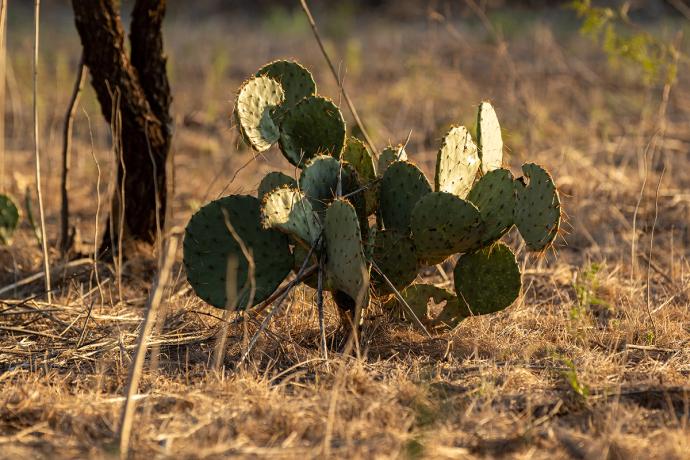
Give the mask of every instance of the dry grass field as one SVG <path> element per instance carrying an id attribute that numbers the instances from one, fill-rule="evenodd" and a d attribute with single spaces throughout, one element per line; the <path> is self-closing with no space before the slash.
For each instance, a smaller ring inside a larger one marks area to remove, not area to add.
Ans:
<path id="1" fill-rule="evenodd" d="M 262 316 L 250 313 L 244 326 L 231 326 L 224 373 L 214 373 L 209 365 L 222 312 L 206 305 L 189 290 L 181 263 L 181 250 L 163 300 L 164 320 L 151 341 L 161 350 L 157 368 L 146 367 L 138 397 L 132 443 L 134 458 L 486 458 L 681 459 L 690 457 L 690 85 L 687 59 L 681 58 L 676 82 L 647 84 L 634 63 L 612 63 L 598 44 L 580 34 L 574 13 L 563 9 L 494 11 L 489 17 L 491 28 L 474 15 L 430 10 L 403 18 L 361 12 L 341 6 L 317 15 L 328 47 L 344 75 L 346 87 L 378 146 L 402 142 L 410 135 L 408 154 L 431 177 L 438 142 L 451 124 L 473 125 L 478 103 L 491 99 L 503 124 L 509 167 L 516 173 L 526 158 L 550 168 L 560 188 L 568 223 L 554 250 L 541 256 L 526 252 L 512 233 L 506 236 L 523 265 L 523 294 L 503 313 L 467 319 L 455 329 L 430 339 L 375 305 L 368 313 L 353 357 L 339 354 L 338 315 L 329 298 L 326 313 L 328 338 L 333 344 L 328 364 L 320 358 L 315 292 L 305 286 L 290 296 L 290 306 L 274 320 L 243 368 L 233 367 Z M 74 264 L 55 273 L 53 301 L 46 303 L 41 279 L 5 291 L 0 302 L 0 458 L 116 458 L 117 432 L 130 363 L 156 266 L 155 259 L 129 260 L 120 270 L 106 264 Z M 320 92 L 340 101 L 339 92 L 300 13 L 276 10 L 257 18 L 234 13 L 202 14 L 177 6 L 167 18 L 166 35 L 175 116 L 173 225 L 182 226 L 202 203 L 227 193 L 254 193 L 262 176 L 272 169 L 295 173 L 276 149 L 258 156 L 242 144 L 230 118 L 236 87 L 255 69 L 274 58 L 296 58 L 313 70 Z M 43 12 L 40 76 L 40 121 L 48 231 L 53 248 L 58 237 L 61 130 L 80 51 L 69 8 L 49 4 Z M 3 189 L 23 201 L 27 188 L 33 189 L 31 102 L 32 11 L 12 1 L 8 26 L 8 74 Z M 71 204 L 86 252 L 93 251 L 97 216 L 104 223 L 114 162 L 109 133 L 91 88 L 86 88 L 75 119 Z M 26 217 L 11 246 L 0 247 L 0 287 L 12 285 L 42 270 L 40 249 Z M 690 39 L 690 22 L 679 15 L 644 20 L 641 27 L 671 42 L 680 30 Z M 429 270 L 424 277 L 440 286 L 453 286 L 441 270 Z M 52 251 L 52 265 L 62 266 L 57 251 Z"/>

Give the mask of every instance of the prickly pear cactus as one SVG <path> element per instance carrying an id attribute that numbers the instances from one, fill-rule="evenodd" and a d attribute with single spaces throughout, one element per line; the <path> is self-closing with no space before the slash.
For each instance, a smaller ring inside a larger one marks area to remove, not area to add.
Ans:
<path id="1" fill-rule="evenodd" d="M 461 198 L 465 198 L 473 185 L 480 163 L 477 148 L 473 141 L 469 132 L 464 126 L 452 127 L 445 137 L 437 156 L 435 179 L 435 191 L 451 193 Z"/>
<path id="2" fill-rule="evenodd" d="M 418 266 L 414 244 L 409 236 L 393 230 L 383 230 L 377 232 L 374 238 L 372 258 L 377 266 L 393 285 L 396 289 L 400 291 L 414 281 L 418 273 Z M 387 293 L 392 291 L 381 275 L 375 271 L 372 275 L 372 282 L 380 293 Z"/>
<path id="3" fill-rule="evenodd" d="M 278 82 L 282 87 L 285 95 L 283 103 L 277 109 L 274 118 L 280 120 L 288 110 L 292 109 L 296 104 L 304 98 L 316 94 L 316 84 L 310 72 L 297 62 L 284 60 L 278 60 L 267 64 L 260 69 L 255 76 L 267 76 Z"/>
<path id="4" fill-rule="evenodd" d="M 488 102 L 482 102 L 479 106 L 477 117 L 477 142 L 482 172 L 485 174 L 491 171 L 502 167 L 503 157 L 503 144 L 501 130 L 496 113 L 492 105 Z"/>
<path id="5" fill-rule="evenodd" d="M 260 227 L 259 202 L 254 196 L 235 195 L 212 201 L 193 215 L 186 228 L 183 247 L 185 268 L 189 282 L 197 295 L 208 303 L 219 308 L 234 308 L 244 309 L 248 307 L 250 291 L 247 287 L 248 263 L 238 243 L 229 231 L 226 219 L 232 226 L 244 244 L 251 253 L 255 266 L 255 292 L 253 304 L 259 303 L 272 294 L 292 268 L 292 257 L 286 236 L 274 230 L 265 230 Z M 234 284 L 237 288 L 237 299 L 229 299 L 227 294 L 228 286 Z"/>
<path id="6" fill-rule="evenodd" d="M 369 187 L 364 192 L 366 204 L 366 211 L 367 215 L 371 215 L 376 211 L 377 205 L 377 191 L 374 182 L 376 179 L 376 173 L 372 156 L 362 141 L 353 137 L 349 136 L 341 158 L 353 166 L 359 178 L 361 185 Z"/>
<path id="7" fill-rule="evenodd" d="M 286 113 L 281 123 L 279 145 L 285 157 L 293 164 L 301 168 L 311 159 L 317 155 L 326 154 L 339 158 L 345 143 L 345 123 L 338 107 L 330 100 L 316 96 L 308 96 Z"/>
<path id="8" fill-rule="evenodd" d="M 4 194 L 0 194 L 0 245 L 6 245 L 11 243 L 13 234 L 18 225 L 20 216 L 18 208 L 10 197 Z"/>
<path id="9" fill-rule="evenodd" d="M 395 230 L 404 234 L 409 234 L 412 211 L 419 199 L 431 192 L 431 186 L 421 170 L 411 163 L 404 161 L 395 161 L 388 168 L 383 176 L 380 185 L 379 203 L 381 218 L 386 229 Z"/>
<path id="10" fill-rule="evenodd" d="M 515 223 L 529 250 L 536 251 L 542 251 L 550 246 L 558 233 L 561 217 L 560 197 L 552 178 L 546 170 L 537 164 L 529 163 L 522 166 L 524 178 L 515 181 L 517 192 L 515 211 L 514 215 Z"/>
<path id="11" fill-rule="evenodd" d="M 510 171 L 505 169 L 496 169 L 488 172 L 475 183 L 467 198 L 471 202 L 479 209 L 483 225 L 483 234 L 480 242 L 481 246 L 486 246 L 501 238 L 512 226 L 514 221 L 515 197 L 515 190 L 513 182 L 513 177 Z"/>
<path id="12" fill-rule="evenodd" d="M 422 264 L 438 263 L 453 254 L 466 251 L 477 246 L 482 236 L 482 224 L 480 212 L 473 204 L 447 192 L 433 192 L 421 198 L 414 207 L 412 214 L 412 238 L 416 247 L 418 258 Z"/>
<path id="13" fill-rule="evenodd" d="M 328 99 L 317 96 L 314 80 L 306 68 L 293 61 L 275 61 L 264 66 L 239 89 L 235 111 L 241 134 L 256 151 L 264 151 L 277 141 L 284 156 L 302 171 L 298 181 L 281 172 L 268 173 L 258 186 L 258 197 L 232 196 L 211 202 L 192 217 L 186 231 L 184 257 L 190 283 L 199 296 L 220 308 L 248 308 L 247 260 L 228 228 L 230 223 L 251 253 L 256 265 L 256 304 L 270 295 L 291 269 L 298 270 L 311 250 L 310 266 L 318 265 L 324 276 L 322 288 L 331 292 L 345 325 L 354 319 L 350 313 L 368 304 L 370 282 L 373 294 L 404 299 L 425 328 L 436 331 L 452 328 L 469 316 L 500 311 L 514 302 L 521 290 L 521 275 L 513 253 L 506 245 L 496 242 L 515 224 L 530 250 L 542 251 L 551 245 L 559 230 L 561 212 L 559 196 L 551 176 L 537 164 L 523 165 L 524 177 L 515 180 L 508 169 L 502 169 L 503 145 L 497 115 L 489 102 L 480 103 L 477 118 L 477 146 L 466 128 L 460 126 L 451 128 L 438 151 L 433 188 L 421 170 L 408 161 L 403 145 L 386 147 L 376 158 L 359 139 L 345 137 L 345 124 L 339 108 Z M 455 293 L 432 285 L 413 284 L 422 266 L 439 263 L 456 254 L 460 256 L 454 269 Z M 2 203 L 0 198 L 0 241 L 5 239 Z M 311 275 L 303 283 L 318 289 L 317 276 Z M 227 297 L 238 290 L 238 303 Z"/>
<path id="14" fill-rule="evenodd" d="M 521 287 L 521 274 L 513 253 L 504 243 L 498 243 L 474 253 L 466 254 L 460 257 L 454 271 L 455 290 L 461 305 L 465 305 L 469 309 L 468 314 L 476 315 L 493 313 L 504 309 L 511 305 L 519 295 Z"/>
<path id="15" fill-rule="evenodd" d="M 356 303 L 363 303 L 367 295 L 369 284 L 369 274 L 363 251 L 362 241 L 357 213 L 352 205 L 344 199 L 336 199 L 329 207 L 326 212 L 324 227 L 324 234 L 327 258 L 326 269 L 330 282 L 334 289 L 343 293 L 350 297 Z"/>
<path id="16" fill-rule="evenodd" d="M 267 174 L 260 183 L 257 194 L 260 201 L 262 201 L 265 195 L 276 189 L 286 187 L 297 188 L 297 181 L 293 178 L 281 172 L 275 171 Z"/>
<path id="17" fill-rule="evenodd" d="M 276 81 L 266 76 L 251 78 L 244 83 L 239 90 L 235 107 L 235 117 L 238 123 L 242 136 L 254 150 L 261 152 L 266 150 L 279 139 L 280 133 L 278 127 L 271 116 L 271 112 L 284 101 L 285 94 L 280 84 Z"/>
<path id="18" fill-rule="evenodd" d="M 299 242 L 308 247 L 315 243 L 321 233 L 322 228 L 309 200 L 305 197 L 303 193 L 295 189 L 286 187 L 272 191 L 264 197 L 261 207 L 261 216 L 263 228 L 273 228 L 289 235 Z"/>
<path id="19" fill-rule="evenodd" d="M 407 161 L 408 157 L 406 152 L 402 145 L 395 147 L 389 145 L 380 153 L 377 166 L 376 172 L 379 177 L 383 177 L 388 168 L 393 162 L 398 161 Z"/>

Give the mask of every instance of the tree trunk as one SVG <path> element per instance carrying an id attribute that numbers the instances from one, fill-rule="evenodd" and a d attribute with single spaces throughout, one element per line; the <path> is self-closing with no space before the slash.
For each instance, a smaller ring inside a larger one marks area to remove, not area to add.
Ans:
<path id="1" fill-rule="evenodd" d="M 153 244 L 164 222 L 166 205 L 166 161 L 171 144 L 170 90 L 166 72 L 166 59 L 163 54 L 162 25 L 167 0 L 137 0 L 133 11 L 130 37 L 132 53 L 131 59 L 126 55 L 125 36 L 119 12 L 119 0 L 72 0 L 76 24 L 82 42 L 85 63 L 89 70 L 104 117 L 115 129 L 113 142 L 119 155 L 116 192 L 114 196 L 108 224 L 101 247 L 102 253 L 112 249 L 120 238 L 125 242 L 123 252 L 130 246 L 129 242 Z M 121 214 L 124 209 L 123 234 L 119 235 Z M 124 207 L 119 202 L 124 194 Z M 124 181 L 124 192 L 120 187 Z"/>

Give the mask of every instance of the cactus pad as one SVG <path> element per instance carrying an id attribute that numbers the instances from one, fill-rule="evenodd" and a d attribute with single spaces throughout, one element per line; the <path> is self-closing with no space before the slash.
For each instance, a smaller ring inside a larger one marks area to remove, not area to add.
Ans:
<path id="1" fill-rule="evenodd" d="M 345 200 L 337 199 L 327 208 L 324 226 L 324 233 L 327 257 L 326 266 L 330 284 L 334 290 L 340 291 L 355 301 L 363 301 L 367 297 L 369 284 L 369 275 L 362 249 L 362 242 L 357 214 L 353 206 Z"/>
<path id="2" fill-rule="evenodd" d="M 503 157 L 503 144 L 501 130 L 495 110 L 489 102 L 482 102 L 479 107 L 477 117 L 477 142 L 482 172 L 485 174 L 491 171 L 502 167 Z"/>
<path id="3" fill-rule="evenodd" d="M 288 187 L 297 188 L 297 181 L 293 178 L 281 172 L 275 171 L 267 174 L 262 180 L 258 188 L 258 192 L 257 193 L 259 201 L 262 201 L 265 195 L 279 188 Z"/>
<path id="4" fill-rule="evenodd" d="M 274 230 L 265 230 L 260 227 L 259 211 L 259 201 L 254 197 L 242 195 L 234 195 L 215 200 L 205 206 L 193 215 L 186 228 L 184 242 L 184 263 L 189 281 L 196 294 L 211 305 L 220 308 L 229 308 L 226 292 L 227 276 L 233 275 L 237 276 L 236 284 L 238 291 L 237 307 L 241 309 L 247 308 L 249 299 L 249 291 L 245 289 L 248 272 L 248 264 L 238 244 L 226 226 L 225 214 L 240 238 L 252 254 L 255 265 L 255 288 L 254 305 L 265 300 L 278 286 L 289 272 L 293 264 L 287 237 Z M 231 256 L 236 258 L 236 272 L 228 274 L 229 260 Z"/>
<path id="5" fill-rule="evenodd" d="M 341 158 L 353 166 L 357 173 L 360 182 L 363 186 L 370 185 L 364 193 L 366 204 L 366 211 L 367 215 L 373 214 L 377 207 L 377 194 L 375 184 L 371 184 L 376 178 L 376 174 L 373 160 L 370 153 L 362 141 L 353 137 L 349 136 Z"/>
<path id="6" fill-rule="evenodd" d="M 318 96 L 308 96 L 300 101 L 296 106 L 287 112 L 281 123 L 279 144 L 284 156 L 293 164 L 301 168 L 312 158 L 320 154 L 328 154 L 339 158 L 345 142 L 345 123 L 338 107 L 329 100 Z"/>
<path id="7" fill-rule="evenodd" d="M 435 191 L 452 193 L 461 198 L 465 198 L 473 185 L 480 163 L 477 148 L 472 139 L 470 134 L 464 126 L 450 128 L 437 155 L 435 179 Z"/>
<path id="8" fill-rule="evenodd" d="M 10 197 L 4 194 L 0 194 L 0 245 L 10 244 L 12 239 L 13 234 L 18 225 L 20 217 L 18 208 Z"/>
<path id="9" fill-rule="evenodd" d="M 482 226 L 480 212 L 473 204 L 447 192 L 433 192 L 421 198 L 417 203 L 412 213 L 412 237 L 417 250 L 417 255 L 422 264 L 436 263 L 455 253 L 464 252 L 477 246 L 482 237 Z"/>
<path id="10" fill-rule="evenodd" d="M 391 164 L 386 171 L 380 183 L 379 203 L 381 216 L 386 229 L 396 230 L 403 233 L 409 233 L 412 211 L 419 199 L 431 192 L 431 186 L 421 170 L 411 163 L 403 161 L 396 161 Z"/>
<path id="11" fill-rule="evenodd" d="M 398 145 L 397 147 L 389 146 L 382 150 L 379 156 L 376 172 L 377 171 L 377 176 L 382 177 L 388 168 L 393 162 L 398 161 L 407 161 L 408 159 L 407 154 L 402 145 Z"/>
<path id="12" fill-rule="evenodd" d="M 496 312 L 504 309 L 511 305 L 518 297 L 521 287 L 521 275 L 513 253 L 506 245 L 499 243 L 493 246 L 485 248 L 477 252 L 463 255 L 458 261 L 454 271 L 454 279 L 456 292 L 461 304 L 465 304 L 469 309 L 468 314 L 478 315 Z"/>
<path id="13" fill-rule="evenodd" d="M 264 197 L 261 208 L 262 224 L 264 228 L 274 228 L 290 235 L 298 241 L 309 247 L 317 240 L 321 232 L 321 226 L 309 200 L 298 190 L 286 187 L 272 191 Z"/>
<path id="14" fill-rule="evenodd" d="M 278 128 L 271 117 L 271 112 L 284 101 L 284 91 L 278 82 L 265 76 L 249 78 L 240 88 L 235 107 L 235 117 L 239 125 L 241 134 L 254 150 L 261 152 L 266 150 L 279 139 L 280 133 Z"/>
<path id="15" fill-rule="evenodd" d="M 541 251 L 549 247 L 557 235 L 560 225 L 561 215 L 560 200 L 558 192 L 551 176 L 545 169 L 538 165 L 531 163 L 522 166 L 524 175 L 528 180 L 527 186 L 523 184 L 524 179 L 515 181 L 515 186 L 517 190 L 515 211 L 514 215 L 515 223 L 529 250 L 536 251 Z"/>
<path id="16" fill-rule="evenodd" d="M 285 97 L 283 102 L 276 112 L 276 118 L 281 120 L 283 115 L 305 97 L 316 94 L 316 85 L 310 72 L 298 63 L 293 61 L 282 60 L 278 60 L 265 65 L 257 72 L 255 76 L 267 76 L 280 83 L 285 93 Z"/>
<path id="17" fill-rule="evenodd" d="M 467 198 L 479 209 L 484 227 L 481 243 L 482 246 L 488 245 L 501 238 L 512 226 L 514 221 L 515 195 L 513 176 L 509 170 L 500 168 L 488 172 L 475 183 Z"/>
<path id="18" fill-rule="evenodd" d="M 373 251 L 372 257 L 379 269 L 382 271 L 397 290 L 401 290 L 410 284 L 417 276 L 418 268 L 414 245 L 410 237 L 406 234 L 402 234 L 394 230 L 383 230 L 376 233 L 373 244 Z M 390 287 L 379 274 L 375 273 L 372 276 L 372 281 L 381 292 L 391 292 Z"/>

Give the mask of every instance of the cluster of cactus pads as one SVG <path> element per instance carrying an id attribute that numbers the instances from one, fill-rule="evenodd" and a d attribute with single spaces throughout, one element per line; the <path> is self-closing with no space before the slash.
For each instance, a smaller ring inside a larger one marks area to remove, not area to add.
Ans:
<path id="1" fill-rule="evenodd" d="M 546 170 L 533 163 L 522 165 L 523 176 L 517 179 L 502 166 L 503 146 L 500 127 L 492 105 L 486 102 L 479 104 L 475 143 L 465 126 L 451 127 L 438 152 L 433 185 L 416 165 L 408 160 L 403 146 L 388 147 L 376 155 L 360 140 L 348 136 L 340 109 L 331 101 L 316 94 L 316 86 L 310 72 L 294 61 L 276 61 L 265 66 L 239 88 L 234 115 L 244 140 L 259 153 L 277 143 L 286 160 L 302 170 L 298 179 L 279 172 L 270 172 L 259 184 L 257 196 L 231 195 L 208 203 L 189 220 L 184 241 L 184 260 L 188 279 L 198 296 L 215 307 L 245 309 L 268 300 L 292 270 L 309 286 L 329 291 L 341 311 L 351 311 L 357 306 L 365 308 L 372 298 L 393 300 L 405 317 L 430 329 L 453 327 L 468 316 L 495 312 L 510 306 L 520 294 L 521 274 L 513 252 L 499 240 L 515 225 L 530 251 L 545 251 L 558 233 L 561 217 L 560 200 L 554 181 Z M 441 263 L 459 253 L 454 271 L 455 293 L 428 284 L 413 284 L 422 268 Z M 318 265 L 321 277 L 304 270 Z"/>

